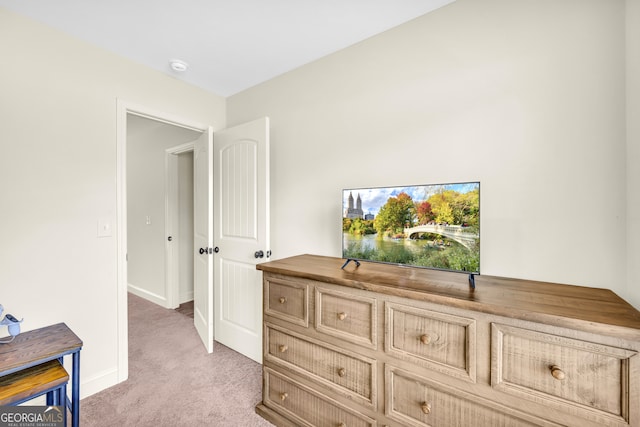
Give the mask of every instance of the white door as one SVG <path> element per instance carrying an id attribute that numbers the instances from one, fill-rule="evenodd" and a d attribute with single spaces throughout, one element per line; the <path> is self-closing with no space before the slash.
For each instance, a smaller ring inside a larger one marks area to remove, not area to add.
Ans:
<path id="1" fill-rule="evenodd" d="M 213 179 L 213 161 L 212 157 L 213 143 L 213 134 L 210 127 L 194 144 L 194 231 L 194 325 L 209 354 L 213 351 L 213 237 L 212 223 L 213 215 L 213 201 L 212 197 Z"/>
<path id="2" fill-rule="evenodd" d="M 262 275 L 256 269 L 256 264 L 267 260 L 270 254 L 269 229 L 269 122 L 267 117 L 215 133 L 214 141 L 214 169 L 215 173 L 214 198 L 214 244 L 215 340 L 262 364 Z"/>

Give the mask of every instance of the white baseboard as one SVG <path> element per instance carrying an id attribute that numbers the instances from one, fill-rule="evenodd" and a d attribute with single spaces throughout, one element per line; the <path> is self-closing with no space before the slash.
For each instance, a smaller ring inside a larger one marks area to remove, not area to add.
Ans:
<path id="1" fill-rule="evenodd" d="M 145 299 L 156 304 L 166 308 L 176 308 L 174 307 L 169 307 L 167 299 L 165 296 L 158 295 L 141 288 L 133 285 L 129 283 L 127 288 L 128 292 Z"/>
<path id="2" fill-rule="evenodd" d="M 104 390 L 117 384 L 118 384 L 118 371 L 116 367 L 102 372 L 88 379 L 82 379 L 80 387 L 80 398 L 82 399 Z"/>

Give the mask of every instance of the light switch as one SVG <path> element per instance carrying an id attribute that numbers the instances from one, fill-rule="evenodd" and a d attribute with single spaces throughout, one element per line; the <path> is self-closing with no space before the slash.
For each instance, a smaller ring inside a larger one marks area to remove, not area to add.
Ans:
<path id="1" fill-rule="evenodd" d="M 97 237 L 108 237 L 112 236 L 112 229 L 110 221 L 107 219 L 100 219 L 98 220 L 97 231 Z"/>
<path id="2" fill-rule="evenodd" d="M 147 225 L 151 225 L 151 219 L 149 215 L 147 215 L 145 220 L 145 224 Z"/>

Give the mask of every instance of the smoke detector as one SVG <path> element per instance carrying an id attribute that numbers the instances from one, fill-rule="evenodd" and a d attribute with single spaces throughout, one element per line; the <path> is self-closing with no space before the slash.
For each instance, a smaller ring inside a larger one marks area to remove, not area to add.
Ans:
<path id="1" fill-rule="evenodd" d="M 173 59 L 169 61 L 169 62 L 171 69 L 176 72 L 182 72 L 186 71 L 189 67 L 187 63 L 181 60 L 175 59 Z"/>

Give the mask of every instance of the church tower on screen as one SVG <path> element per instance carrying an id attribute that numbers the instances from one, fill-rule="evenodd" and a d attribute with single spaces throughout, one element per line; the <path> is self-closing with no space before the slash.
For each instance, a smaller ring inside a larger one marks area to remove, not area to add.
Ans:
<path id="1" fill-rule="evenodd" d="M 356 207 L 354 209 L 354 199 L 351 192 L 348 199 L 348 207 L 345 213 L 345 218 L 358 218 L 362 219 L 364 216 L 362 208 L 362 203 L 361 199 L 360 194 L 358 194 L 356 203 Z"/>

